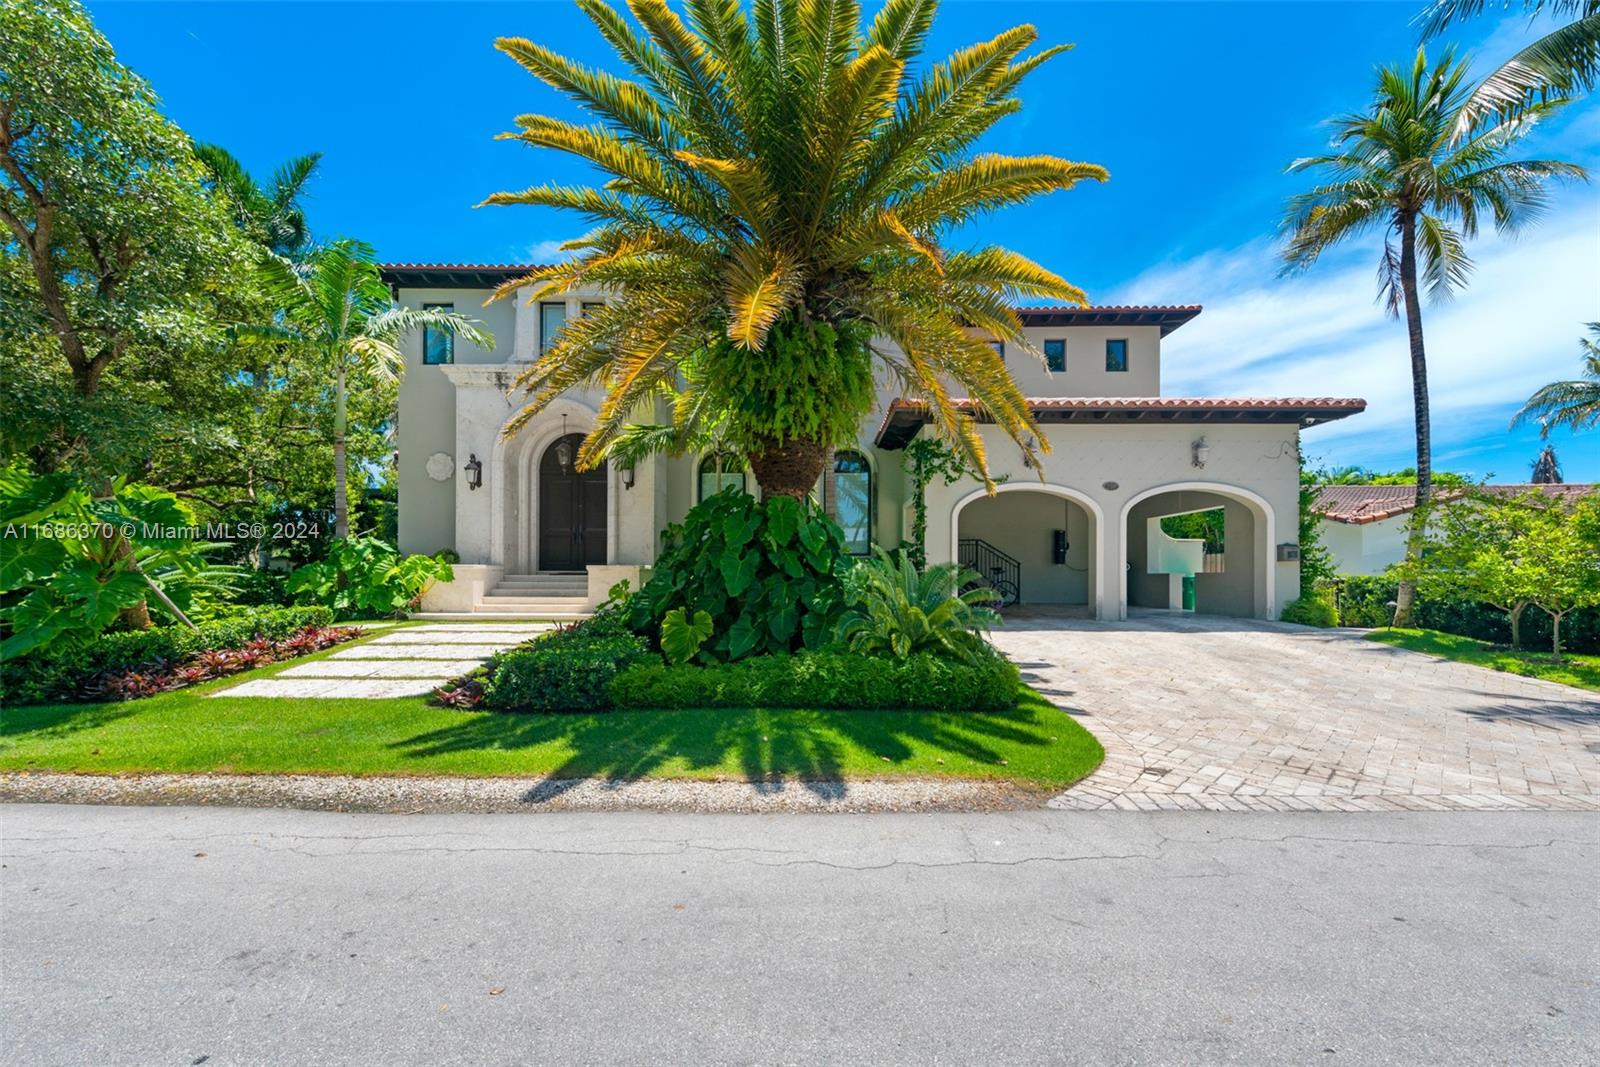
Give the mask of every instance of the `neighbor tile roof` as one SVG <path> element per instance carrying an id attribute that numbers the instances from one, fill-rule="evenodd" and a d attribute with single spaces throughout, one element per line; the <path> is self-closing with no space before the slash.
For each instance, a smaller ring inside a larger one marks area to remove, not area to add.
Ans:
<path id="1" fill-rule="evenodd" d="M 1407 513 L 1415 508 L 1416 486 L 1412 484 L 1396 485 L 1330 485 L 1319 488 L 1315 510 L 1329 520 L 1347 524 L 1365 524 Z M 1596 491 L 1597 485 L 1584 483 L 1548 485 L 1520 484 L 1485 485 L 1477 489 L 1500 496 L 1512 497 L 1533 491 L 1564 502 L 1570 502 Z M 1445 489 L 1436 494 L 1442 500 L 1459 496 L 1463 490 Z"/>
<path id="2" fill-rule="evenodd" d="M 1225 422 L 1234 423 L 1290 423 L 1304 427 L 1347 417 L 1364 411 L 1367 402 L 1358 398 L 1281 398 L 1127 397 L 1115 398 L 1047 397 L 1026 399 L 1032 415 L 1043 424 L 1064 422 L 1112 424 Z M 932 417 L 927 401 L 898 398 L 891 401 L 875 437 L 878 447 L 891 450 L 904 447 Z M 979 406 L 971 399 L 959 398 L 952 401 L 958 412 L 976 414 Z"/>

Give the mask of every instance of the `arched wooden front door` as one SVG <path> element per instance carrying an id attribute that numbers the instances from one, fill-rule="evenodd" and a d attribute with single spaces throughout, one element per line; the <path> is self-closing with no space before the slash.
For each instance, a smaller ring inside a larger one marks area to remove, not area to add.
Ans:
<path id="1" fill-rule="evenodd" d="M 590 564 L 604 564 L 606 560 L 607 534 L 607 466 L 603 463 L 595 469 L 580 472 L 575 466 L 583 434 L 569 434 L 552 443 L 545 451 L 540 461 L 538 479 L 539 505 L 539 569 L 546 571 L 578 571 Z"/>

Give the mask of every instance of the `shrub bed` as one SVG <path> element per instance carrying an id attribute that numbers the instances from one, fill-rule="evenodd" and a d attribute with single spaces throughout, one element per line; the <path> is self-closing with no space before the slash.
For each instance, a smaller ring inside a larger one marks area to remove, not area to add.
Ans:
<path id="1" fill-rule="evenodd" d="M 620 672 L 638 662 L 657 658 L 642 638 L 625 634 L 591 633 L 580 626 L 545 634 L 494 658 L 488 666 L 488 677 L 482 688 L 482 703 L 495 710 L 518 712 L 603 711 L 612 706 L 607 687 Z"/>
<path id="2" fill-rule="evenodd" d="M 1319 595 L 1301 597 L 1291 601 L 1284 608 L 1280 617 L 1281 621 L 1309 626 L 1325 628 L 1339 625 L 1338 611 L 1330 598 Z"/>
<path id="3" fill-rule="evenodd" d="M 1510 624 L 1506 613 L 1491 606 L 1468 601 L 1418 596 L 1413 613 L 1413 626 L 1472 638 L 1507 647 L 1510 642 Z M 1389 605 L 1397 598 L 1398 580 L 1383 576 L 1344 576 L 1332 582 L 1340 625 L 1360 627 L 1385 627 L 1391 622 L 1393 610 Z M 1600 654 L 1600 607 L 1574 610 L 1562 622 L 1563 650 L 1583 654 Z M 1536 650 L 1551 647 L 1551 618 L 1534 606 L 1523 612 L 1520 626 L 1523 649 Z"/>
<path id="4" fill-rule="evenodd" d="M 196 629 L 173 625 L 138 631 L 107 633 L 75 646 L 55 646 L 19 657 L 0 668 L 0 699 L 8 703 L 36 703 L 62 699 L 111 699 L 122 695 L 117 684 L 109 681 L 117 676 L 142 675 L 154 681 L 204 654 L 244 650 L 261 641 L 273 647 L 256 646 L 255 661 L 236 668 L 240 670 L 301 652 L 276 649 L 275 645 L 307 630 L 327 630 L 334 616 L 326 606 L 251 609 L 197 625 Z"/>
<path id="5" fill-rule="evenodd" d="M 753 707 L 764 708 L 970 710 L 987 712 L 1015 707 L 1022 682 L 1016 666 L 997 653 L 968 665 L 926 654 L 892 658 L 837 652 L 803 652 L 790 656 L 765 656 L 728 664 L 671 666 L 646 662 L 621 671 L 610 685 L 610 701 L 618 707 L 660 709 Z"/>

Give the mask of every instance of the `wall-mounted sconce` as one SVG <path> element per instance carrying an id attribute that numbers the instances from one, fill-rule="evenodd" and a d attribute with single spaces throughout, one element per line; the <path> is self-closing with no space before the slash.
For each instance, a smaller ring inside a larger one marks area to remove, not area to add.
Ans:
<path id="1" fill-rule="evenodd" d="M 467 479 L 467 486 L 469 490 L 476 490 L 482 486 L 482 464 L 475 454 L 469 454 L 469 461 L 463 466 Z"/>
<path id="2" fill-rule="evenodd" d="M 621 468 L 621 478 L 624 489 L 631 490 L 635 483 L 635 469 L 632 465 Z"/>
<path id="3" fill-rule="evenodd" d="M 1025 440 L 1022 459 L 1024 467 L 1028 469 L 1033 469 L 1035 465 L 1032 456 L 1032 452 L 1037 446 L 1037 440 L 1031 435 Z"/>
<path id="4" fill-rule="evenodd" d="M 1192 465 L 1196 468 L 1204 468 L 1209 457 L 1210 448 L 1203 436 L 1192 443 Z"/>

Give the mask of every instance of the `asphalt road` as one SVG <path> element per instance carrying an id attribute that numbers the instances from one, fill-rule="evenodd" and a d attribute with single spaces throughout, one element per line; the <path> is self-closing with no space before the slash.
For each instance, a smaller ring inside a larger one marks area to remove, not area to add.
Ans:
<path id="1" fill-rule="evenodd" d="M 1049 813 L 962 816 L 356 815 L 260 810 L 15 806 L 0 808 L 3 999 L 0 1003 L 0 1060 L 7 1064 L 462 1063 L 575 1062 L 1600 1063 L 1600 817 L 1568 813 L 1321 814 Z"/>

